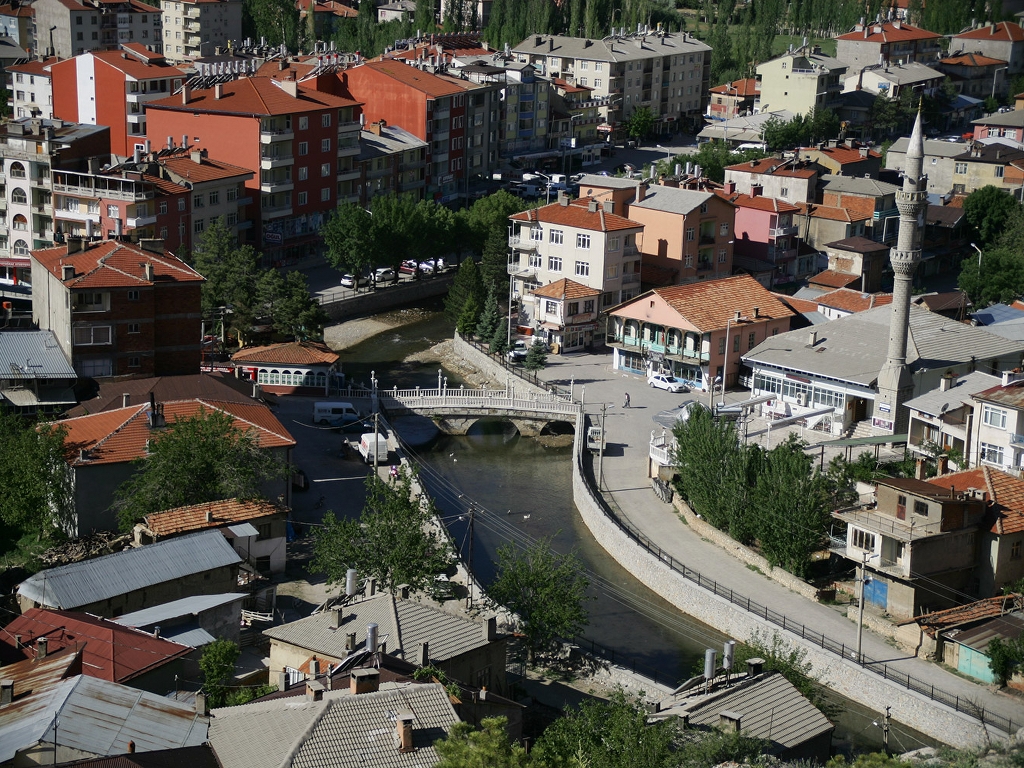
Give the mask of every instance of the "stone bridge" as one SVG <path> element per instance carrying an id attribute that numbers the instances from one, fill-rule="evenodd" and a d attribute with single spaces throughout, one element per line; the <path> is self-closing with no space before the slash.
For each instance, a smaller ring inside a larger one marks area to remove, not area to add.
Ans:
<path id="1" fill-rule="evenodd" d="M 570 432 L 574 430 L 582 406 L 565 395 L 529 392 L 516 393 L 511 385 L 503 390 L 448 388 L 444 386 L 433 389 L 378 390 L 378 396 L 390 415 L 395 416 L 412 412 L 431 418 L 443 433 L 455 435 L 466 435 L 473 425 L 483 419 L 495 419 L 512 423 L 524 437 L 537 437 L 556 424 L 566 425 L 565 431 Z"/>

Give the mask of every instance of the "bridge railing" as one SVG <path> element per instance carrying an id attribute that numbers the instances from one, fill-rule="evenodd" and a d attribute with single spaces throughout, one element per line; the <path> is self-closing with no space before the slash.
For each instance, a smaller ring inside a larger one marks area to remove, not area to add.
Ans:
<path id="1" fill-rule="evenodd" d="M 395 388 L 391 390 L 379 390 L 379 396 L 383 399 L 394 401 L 409 408 L 424 408 L 506 409 L 533 412 L 554 413 L 576 415 L 582 406 L 563 395 L 551 393 L 539 394 L 516 393 L 513 388 L 498 390 L 481 389 L 477 390 L 438 388 L 426 389 L 401 389 Z"/>

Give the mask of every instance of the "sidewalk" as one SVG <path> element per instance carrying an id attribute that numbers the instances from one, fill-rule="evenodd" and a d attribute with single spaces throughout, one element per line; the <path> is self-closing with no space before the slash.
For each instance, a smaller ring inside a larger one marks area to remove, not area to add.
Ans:
<path id="1" fill-rule="evenodd" d="M 586 410 L 591 414 L 600 414 L 603 404 L 606 409 L 606 434 L 610 449 L 604 454 L 603 467 L 606 490 L 631 523 L 679 561 L 735 591 L 741 593 L 836 640 L 855 647 L 857 626 L 834 608 L 810 601 L 743 565 L 716 546 L 703 540 L 677 517 L 672 507 L 657 499 L 647 479 L 647 455 L 651 432 L 663 430 L 652 418 L 661 411 L 674 408 L 687 400 L 700 398 L 706 401 L 707 394 L 679 395 L 648 387 L 645 378 L 612 369 L 608 354 L 583 354 L 562 357 L 549 355 L 547 368 L 539 373 L 547 382 L 566 387 L 574 381 L 577 400 L 584 385 Z M 863 640 L 863 653 L 948 693 L 967 698 L 987 710 L 1017 723 L 1024 723 L 1024 700 L 955 675 L 936 664 L 908 655 L 866 629 Z M 831 439 L 823 433 L 810 433 L 804 437 L 810 443 Z M 632 404 L 628 410 L 622 407 L 627 391 Z M 739 392 L 726 398 L 732 402 L 745 397 Z M 772 446 L 783 438 L 773 430 Z M 774 625 L 765 625 L 769 633 L 776 631 Z"/>

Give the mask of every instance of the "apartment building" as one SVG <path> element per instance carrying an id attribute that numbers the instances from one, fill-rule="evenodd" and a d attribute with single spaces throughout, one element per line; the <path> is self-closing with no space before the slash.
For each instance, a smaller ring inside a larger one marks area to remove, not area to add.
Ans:
<path id="1" fill-rule="evenodd" d="M 836 58 L 847 64 L 851 73 L 858 72 L 864 68 L 881 64 L 891 66 L 901 63 L 916 62 L 931 66 L 940 56 L 942 35 L 910 25 L 899 19 L 872 22 L 868 24 L 858 23 L 851 32 L 837 37 L 837 49 Z"/>
<path id="2" fill-rule="evenodd" d="M 966 457 L 970 466 L 983 465 L 991 466 L 1017 473 L 1024 465 L 1024 378 L 1019 374 L 1004 372 L 1000 385 L 973 394 L 975 416 L 971 428 L 970 446 L 971 454 Z"/>
<path id="3" fill-rule="evenodd" d="M 553 82 L 537 77 L 536 67 L 499 55 L 493 55 L 483 59 L 479 59 L 450 70 L 450 74 L 462 76 L 479 83 L 487 83 L 504 89 L 505 95 L 499 114 L 500 142 L 496 146 L 503 157 L 526 157 L 554 147 L 554 127 L 551 121 L 553 94 Z M 458 63 L 462 64 L 468 59 L 461 59 Z"/>
<path id="4" fill-rule="evenodd" d="M 208 226 L 220 219 L 228 229 L 239 236 L 253 229 L 254 198 L 245 187 L 255 175 L 254 171 L 227 163 L 209 156 L 208 150 L 197 148 L 180 148 L 172 154 L 161 152 L 155 158 L 155 167 L 147 167 L 153 176 L 159 176 L 164 188 L 175 186 L 185 189 L 190 202 L 184 209 L 188 217 L 183 216 L 180 201 L 175 212 L 172 200 L 159 200 L 155 206 L 156 219 L 152 232 L 153 236 L 164 239 L 170 251 L 181 252 L 169 246 L 190 250 Z"/>
<path id="5" fill-rule="evenodd" d="M 7 36 L 18 46 L 30 52 L 36 52 L 34 11 L 32 5 L 12 2 L 0 5 L 0 36 Z"/>
<path id="6" fill-rule="evenodd" d="M 798 261 L 798 242 L 796 236 L 798 230 L 793 217 L 800 212 L 798 207 L 782 200 L 737 192 L 734 182 L 727 182 L 717 192 L 717 196 L 734 206 L 735 224 L 730 236 L 735 242 L 733 246 L 733 262 L 737 269 L 752 274 L 769 274 L 768 287 L 778 283 L 786 283 L 803 276 Z"/>
<path id="7" fill-rule="evenodd" d="M 976 28 L 951 36 L 949 48 L 951 54 L 964 53 L 977 53 L 989 58 L 1001 60 L 1008 67 L 1007 74 L 1009 80 L 1015 75 L 1024 72 L 1024 29 L 1016 22 L 999 22 L 978 25 Z"/>
<path id="8" fill-rule="evenodd" d="M 821 177 L 819 189 L 820 199 L 824 206 L 842 209 L 852 213 L 868 215 L 866 236 L 881 242 L 895 242 L 899 220 L 899 214 L 896 204 L 896 198 L 899 188 L 895 185 L 869 178 L 840 175 L 825 175 Z"/>
<path id="9" fill-rule="evenodd" d="M 255 174 L 246 184 L 246 195 L 260 202 L 250 217 L 256 225 L 245 232 L 245 240 L 262 252 L 268 263 L 283 264 L 306 256 L 310 248 L 320 243 L 317 233 L 329 213 L 338 205 L 340 185 L 347 182 L 350 195 L 342 199 L 359 199 L 351 191 L 351 181 L 360 175 L 351 165 L 359 153 L 359 126 L 355 112 L 359 105 L 352 100 L 300 86 L 296 80 L 279 80 L 266 77 L 247 77 L 200 89 L 185 87 L 179 95 L 148 104 L 149 132 L 156 143 L 163 137 L 191 137 L 190 146 L 206 148 L 209 157 Z"/>
<path id="10" fill-rule="evenodd" d="M 530 297 L 535 289 L 568 277 L 580 285 L 599 290 L 601 294 L 598 311 L 602 311 L 638 294 L 640 289 L 640 256 L 639 243 L 644 225 L 612 212 L 613 203 L 609 201 L 581 200 L 571 203 L 565 193 L 560 193 L 558 202 L 511 216 L 510 259 L 508 268 L 514 296 L 521 297 L 519 325 L 538 328 L 540 321 L 531 307 L 537 307 Z"/>
<path id="11" fill-rule="evenodd" d="M 242 0 L 168 0 L 161 5 L 163 16 L 163 51 L 167 58 L 176 62 L 189 61 L 205 56 L 212 55 L 220 48 L 227 48 L 232 41 L 236 46 L 242 39 Z"/>
<path id="12" fill-rule="evenodd" d="M 945 74 L 934 67 L 938 64 L 937 60 L 930 66 L 914 61 L 900 62 L 878 68 L 851 72 L 844 78 L 844 92 L 863 90 L 875 94 L 885 95 L 892 99 L 899 99 L 904 90 L 913 93 L 934 96 L 942 85 L 945 78 Z"/>
<path id="13" fill-rule="evenodd" d="M 773 157 L 769 157 L 725 167 L 725 181 L 734 183 L 736 191 L 744 194 L 761 196 L 783 200 L 792 204 L 811 201 L 815 197 L 820 169 L 815 163 L 795 159 L 783 161 Z"/>
<path id="14" fill-rule="evenodd" d="M 10 114 L 17 118 L 31 117 L 49 119 L 53 117 L 53 97 L 51 83 L 50 66 L 57 62 L 56 57 L 42 60 L 36 59 L 7 67 L 5 71 L 9 98 L 8 103 Z"/>
<path id="15" fill-rule="evenodd" d="M 42 30 L 44 37 L 42 44 L 48 48 L 47 54 L 66 59 L 90 51 L 114 49 L 125 43 L 135 42 L 158 53 L 162 52 L 162 26 L 160 9 L 136 0 L 116 0 L 110 3 L 99 0 L 36 0 L 33 5 L 37 30 Z"/>
<path id="16" fill-rule="evenodd" d="M 360 153 L 356 160 L 356 164 L 360 171 L 358 186 L 360 195 L 359 204 L 367 209 L 373 197 L 382 194 L 413 194 L 418 198 L 423 198 L 426 185 L 426 156 L 428 144 L 402 128 L 387 125 L 385 121 L 368 124 L 360 133 Z"/>
<path id="17" fill-rule="evenodd" d="M 1000 142 L 985 144 L 976 142 L 966 151 L 953 158 L 952 191 L 956 194 L 968 194 L 985 186 L 995 186 L 1016 194 L 1021 186 L 1020 172 L 1010 172 L 1011 164 L 1020 165 L 1024 159 L 1024 151 Z"/>
<path id="18" fill-rule="evenodd" d="M 54 114 L 63 119 L 89 124 L 110 126 L 111 135 L 111 151 L 121 157 L 131 157 L 136 149 L 144 150 L 147 136 L 146 106 L 153 101 L 166 98 L 181 86 L 187 75 L 168 62 L 162 54 L 152 52 L 137 44 L 125 44 L 118 50 L 88 52 L 51 65 L 50 70 L 53 83 Z"/>
<path id="19" fill-rule="evenodd" d="M 619 34 L 599 40 L 553 35 L 531 35 L 511 50 L 521 61 L 533 64 L 542 76 L 559 79 L 575 85 L 590 87 L 595 98 L 608 101 L 599 108 L 603 121 L 598 128 L 602 134 L 623 137 L 622 125 L 638 107 L 648 107 L 656 117 L 655 133 L 675 131 L 682 125 L 688 129 L 700 125 L 709 96 L 711 48 L 686 32 L 647 31 L 631 35 Z"/>
<path id="20" fill-rule="evenodd" d="M 940 59 L 934 66 L 952 81 L 960 94 L 982 100 L 989 96 L 996 97 L 1006 96 L 1011 78 L 1007 77 L 1008 61 L 983 55 L 979 53 L 964 53 Z"/>
<path id="21" fill-rule="evenodd" d="M 80 377 L 99 377 L 128 375 L 155 376 L 198 373 L 201 343 L 201 310 L 200 289 L 204 278 L 154 240 L 143 241 L 141 246 L 110 240 L 94 243 L 71 237 L 65 245 L 32 251 L 33 301 L 33 321 L 42 329 L 51 330 Z"/>
<path id="22" fill-rule="evenodd" d="M 829 109 L 838 110 L 842 101 L 843 81 L 848 69 L 848 62 L 840 57 L 832 58 L 822 53 L 819 46 L 804 46 L 787 52 L 757 66 L 756 72 L 760 79 L 760 112 L 784 109 L 796 114 L 807 116 L 815 109 Z"/>
<path id="23" fill-rule="evenodd" d="M 755 78 L 746 78 L 715 86 L 710 89 L 708 115 L 714 119 L 727 120 L 745 114 L 752 114 L 755 103 L 760 100 L 760 82 Z"/>
<path id="24" fill-rule="evenodd" d="M 52 207 L 51 173 L 55 167 L 84 168 L 87 157 L 109 154 L 109 129 L 104 126 L 85 125 L 61 121 L 22 118 L 0 125 L 0 169 L 3 175 L 0 198 L 0 256 L 8 268 L 25 270 L 29 265 L 29 251 L 51 245 L 55 235 Z"/>
<path id="25" fill-rule="evenodd" d="M 813 162 L 822 167 L 828 174 L 877 178 L 881 165 L 881 154 L 867 146 L 852 140 L 842 142 L 831 140 L 813 147 L 799 148 L 798 153 L 802 159 Z"/>

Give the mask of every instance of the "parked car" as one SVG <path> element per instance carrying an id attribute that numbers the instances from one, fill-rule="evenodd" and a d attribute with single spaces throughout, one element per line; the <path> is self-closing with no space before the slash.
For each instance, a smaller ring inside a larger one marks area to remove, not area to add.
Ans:
<path id="1" fill-rule="evenodd" d="M 351 288 L 355 288 L 365 286 L 369 284 L 369 278 L 364 275 L 355 276 L 351 274 L 344 274 L 341 279 L 340 283 L 342 287 Z"/>
<path id="2" fill-rule="evenodd" d="M 393 282 L 396 278 L 396 274 L 393 268 L 387 267 L 377 268 L 375 272 L 375 282 L 378 283 Z"/>
<path id="3" fill-rule="evenodd" d="M 683 381 L 667 374 L 660 373 L 649 376 L 648 381 L 650 387 L 663 389 L 673 393 L 684 393 L 689 391 L 687 387 Z"/>
<path id="4" fill-rule="evenodd" d="M 528 353 L 529 346 L 527 342 L 522 340 L 516 340 L 508 351 L 507 356 L 510 361 L 521 361 L 525 359 Z"/>
<path id="5" fill-rule="evenodd" d="M 406 260 L 401 263 L 398 271 L 402 274 L 414 275 L 417 270 L 417 262 L 414 260 Z"/>
<path id="6" fill-rule="evenodd" d="M 433 264 L 429 261 L 425 261 L 418 264 L 418 268 L 421 274 L 426 275 L 431 275 L 435 272 Z"/>

